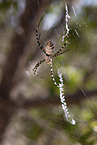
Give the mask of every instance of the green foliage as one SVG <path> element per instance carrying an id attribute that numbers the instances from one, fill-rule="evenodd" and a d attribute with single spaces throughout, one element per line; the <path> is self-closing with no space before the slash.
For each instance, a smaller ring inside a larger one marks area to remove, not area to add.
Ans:
<path id="1" fill-rule="evenodd" d="M 17 6 L 16 2 L 12 0 L 8 1 L 6 0 L 2 0 L 4 1 L 0 2 L 0 11 L 4 11 L 2 12 L 6 11 L 12 6 L 16 7 Z"/>
<path id="2" fill-rule="evenodd" d="M 61 107 L 56 105 L 57 106 L 49 106 L 46 108 L 36 109 L 32 109 L 32 112 L 31 110 L 30 114 L 32 117 L 32 123 L 29 128 L 31 128 L 27 131 L 27 135 L 30 139 L 34 140 L 38 140 L 36 139 L 40 137 L 38 136 L 45 136 L 46 134 L 46 138 L 50 138 L 50 135 L 52 135 L 52 140 L 49 140 L 49 142 L 55 141 L 56 139 L 56 144 L 53 145 L 55 145 L 59 142 L 63 145 L 65 141 L 69 142 L 72 145 L 74 145 L 78 143 L 82 145 L 95 145 L 95 144 L 97 141 L 97 120 L 96 122 L 95 117 L 97 110 L 97 104 L 96 106 L 97 99 L 90 99 L 92 100 L 81 101 L 83 102 L 79 105 L 76 105 L 70 106 L 69 110 L 73 113 L 75 117 L 76 123 L 77 124 L 73 125 L 66 121 L 63 116 L 63 112 Z M 64 140 L 62 144 L 62 142 L 61 136 L 65 136 L 64 137 Z M 90 101 L 91 103 L 91 109 L 90 106 Z M 61 134 L 61 135 L 60 137 L 60 135 L 57 134 Z M 57 138 L 54 137 L 57 136 Z M 41 128 L 40 126 L 41 124 Z M 53 135 L 52 133 L 53 131 Z"/>
<path id="3" fill-rule="evenodd" d="M 65 81 L 64 80 L 64 85 L 67 86 L 68 91 L 72 93 L 75 93 L 80 85 L 82 85 L 83 79 L 84 74 L 83 71 L 75 67 L 69 66 L 65 67 L 62 67 L 61 70 L 63 74 Z"/>
<path id="4" fill-rule="evenodd" d="M 43 130 L 43 129 L 36 124 L 31 124 L 30 123 L 29 128 L 27 131 L 26 136 L 31 139 L 35 141 L 36 139 L 37 141 L 37 139 L 41 134 Z"/>
<path id="5" fill-rule="evenodd" d="M 10 21 L 8 21 L 13 14 L 15 16 L 17 8 L 17 2 L 16 2 L 12 0 L 13 1 L 9 0 L 11 1 L 3 0 L 0 2 L 0 27 L 4 27 L 5 29 L 5 26 L 8 27 L 8 22 Z"/>

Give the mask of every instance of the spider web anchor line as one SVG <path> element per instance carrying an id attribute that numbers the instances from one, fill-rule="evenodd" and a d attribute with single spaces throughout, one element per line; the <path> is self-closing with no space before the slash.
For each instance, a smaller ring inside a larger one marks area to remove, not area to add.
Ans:
<path id="1" fill-rule="evenodd" d="M 75 10 L 73 6 L 72 7 L 75 17 L 77 16 Z"/>

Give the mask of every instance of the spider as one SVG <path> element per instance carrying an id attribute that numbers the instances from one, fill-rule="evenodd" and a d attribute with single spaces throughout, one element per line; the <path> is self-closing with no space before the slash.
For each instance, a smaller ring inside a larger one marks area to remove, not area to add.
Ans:
<path id="1" fill-rule="evenodd" d="M 45 54 L 46 55 L 45 58 L 44 58 L 37 63 L 33 69 L 35 75 L 36 74 L 38 76 L 36 72 L 37 68 L 44 62 L 46 61 L 48 65 L 49 63 L 50 65 L 51 76 L 55 85 L 55 86 L 59 87 L 56 82 L 54 78 L 53 71 L 52 62 L 52 58 L 56 57 L 68 51 L 70 49 L 68 49 L 64 51 L 62 51 L 68 42 L 70 38 L 69 39 L 69 35 L 67 38 L 68 38 L 61 48 L 54 54 L 53 55 L 54 49 L 54 44 L 50 41 L 49 41 L 45 44 L 44 49 L 40 42 L 40 34 L 38 32 L 40 24 L 43 18 L 42 16 L 41 18 L 38 25 L 36 29 L 36 36 L 37 42 L 39 46 L 39 47 Z"/>

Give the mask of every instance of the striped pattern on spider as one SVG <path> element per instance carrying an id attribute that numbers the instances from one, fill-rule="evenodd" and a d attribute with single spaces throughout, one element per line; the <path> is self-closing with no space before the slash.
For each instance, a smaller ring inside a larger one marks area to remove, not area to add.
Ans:
<path id="1" fill-rule="evenodd" d="M 52 58 L 53 58 L 62 54 L 68 51 L 70 49 L 66 49 L 68 50 L 63 51 L 64 47 L 65 47 L 69 40 L 69 36 L 67 40 L 59 50 L 54 54 L 53 55 L 54 49 L 54 44 L 50 41 L 47 42 L 44 47 L 41 45 L 40 40 L 40 34 L 38 33 L 39 27 L 43 17 L 41 17 L 41 18 L 38 25 L 36 29 L 36 36 L 37 42 L 39 46 L 39 47 L 45 54 L 46 55 L 45 58 L 44 58 L 37 63 L 33 69 L 35 75 L 36 74 L 37 76 L 36 70 L 37 72 L 37 69 L 42 63 L 46 61 L 48 65 L 49 64 L 50 64 L 51 76 L 55 85 L 58 87 L 59 87 L 56 82 L 54 78 L 53 71 L 52 62 Z"/>

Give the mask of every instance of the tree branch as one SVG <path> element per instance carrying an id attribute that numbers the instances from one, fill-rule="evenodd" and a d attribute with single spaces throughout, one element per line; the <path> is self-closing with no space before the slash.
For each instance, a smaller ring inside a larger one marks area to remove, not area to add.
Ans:
<path id="1" fill-rule="evenodd" d="M 39 95 L 36 99 L 30 100 L 25 100 L 25 102 L 24 103 L 19 105 L 20 109 L 21 108 L 29 109 L 35 107 L 33 108 L 40 107 L 44 107 L 54 105 L 60 104 L 59 96 L 56 97 L 55 95 L 52 99 L 51 97 L 49 98 L 44 98 L 46 99 L 40 98 L 40 97 Z M 88 99 L 92 97 L 97 97 L 97 90 L 94 90 L 85 92 L 86 96 L 85 96 L 81 90 L 77 91 L 75 94 L 71 95 L 66 95 L 67 104 L 69 105 L 74 104 L 80 104 L 83 99 Z"/>

